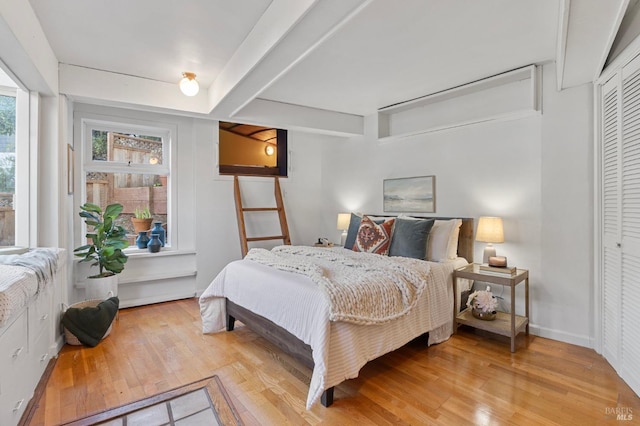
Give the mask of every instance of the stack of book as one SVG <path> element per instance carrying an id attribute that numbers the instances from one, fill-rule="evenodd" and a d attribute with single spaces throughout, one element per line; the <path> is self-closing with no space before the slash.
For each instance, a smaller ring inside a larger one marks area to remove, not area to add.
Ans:
<path id="1" fill-rule="evenodd" d="M 479 267 L 480 272 L 487 272 L 506 275 L 511 276 L 516 275 L 517 271 L 517 267 L 499 267 L 491 266 L 484 264 L 480 264 Z"/>

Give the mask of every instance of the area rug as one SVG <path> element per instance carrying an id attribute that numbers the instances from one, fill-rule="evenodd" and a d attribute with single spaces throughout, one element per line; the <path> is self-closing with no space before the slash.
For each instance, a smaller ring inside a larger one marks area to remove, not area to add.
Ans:
<path id="1" fill-rule="evenodd" d="M 217 375 L 160 394 L 100 413 L 63 424 L 71 426 L 97 425 L 120 426 L 142 425 L 149 426 L 172 426 L 219 425 L 223 426 L 232 425 L 244 425 Z"/>

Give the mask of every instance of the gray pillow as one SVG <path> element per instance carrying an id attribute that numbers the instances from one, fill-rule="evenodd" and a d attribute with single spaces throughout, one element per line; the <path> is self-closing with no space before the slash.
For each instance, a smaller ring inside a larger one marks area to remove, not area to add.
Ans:
<path id="1" fill-rule="evenodd" d="M 390 245 L 389 256 L 399 256 L 425 260 L 427 255 L 427 242 L 429 234 L 434 223 L 434 219 L 427 219 L 421 220 L 409 219 L 398 217 L 396 220 Z"/>

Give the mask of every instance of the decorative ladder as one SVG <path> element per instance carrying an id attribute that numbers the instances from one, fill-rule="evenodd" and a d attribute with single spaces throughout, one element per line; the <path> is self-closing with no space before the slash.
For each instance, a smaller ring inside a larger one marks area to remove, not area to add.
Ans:
<path id="1" fill-rule="evenodd" d="M 284 206 L 278 177 L 274 177 L 274 192 L 276 203 L 276 207 L 265 207 L 251 208 L 243 207 L 242 203 L 240 187 L 238 176 L 234 175 L 234 193 L 237 217 L 242 253 L 243 258 L 248 252 L 248 242 L 275 240 L 282 240 L 285 245 L 291 244 Z M 273 211 L 278 213 L 281 231 L 281 235 L 274 236 L 252 237 L 247 238 L 244 212 L 258 212 L 260 211 Z"/>

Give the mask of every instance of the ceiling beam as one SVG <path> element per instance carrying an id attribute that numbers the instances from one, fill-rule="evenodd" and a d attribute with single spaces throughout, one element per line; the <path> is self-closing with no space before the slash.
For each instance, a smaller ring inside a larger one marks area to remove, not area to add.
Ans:
<path id="1" fill-rule="evenodd" d="M 227 98 L 287 34 L 318 0 L 273 0 L 273 1 L 228 62 L 209 88 L 209 109 L 214 110 Z"/>
<path id="2" fill-rule="evenodd" d="M 559 90 L 592 82 L 601 74 L 606 60 L 630 0 L 561 0 L 560 5 L 558 36 L 558 42 L 556 52 L 557 88 Z"/>
<path id="3" fill-rule="evenodd" d="M 242 122 L 248 122 L 266 126 L 346 137 L 359 136 L 364 134 L 364 120 L 362 116 L 288 104 L 262 99 L 255 99 L 249 104 L 235 117 Z"/>
<path id="4" fill-rule="evenodd" d="M 259 95 L 296 65 L 366 7 L 373 0 L 323 0 L 312 5 L 301 18 L 273 48 L 234 86 L 229 88 L 227 96 L 214 105 L 211 113 L 213 117 L 228 120 L 241 119 L 247 122 L 257 122 L 265 117 L 275 115 L 270 111 L 260 111 L 260 107 L 270 108 L 276 106 L 279 110 L 302 111 L 294 115 L 306 117 L 305 122 L 323 123 L 315 127 L 313 131 L 329 132 L 333 134 L 362 134 L 362 117 L 349 114 L 335 113 L 339 123 L 335 129 L 330 129 L 327 121 L 328 111 L 291 105 L 282 106 L 276 102 L 267 102 L 263 99 L 259 99 Z M 356 125 L 350 124 L 345 130 L 344 122 L 358 121 Z M 319 114 L 316 120 L 311 119 L 312 114 Z M 276 123 L 265 123 L 270 126 Z"/>
<path id="5" fill-rule="evenodd" d="M 189 97 L 182 94 L 177 84 L 142 78 L 67 64 L 59 64 L 59 92 L 76 101 L 95 103 L 108 106 L 139 109 L 156 112 L 170 112 L 178 115 L 208 118 L 207 90 L 203 90 L 195 96 Z"/>
<path id="6" fill-rule="evenodd" d="M 49 43 L 29 2 L 25 1 L 0 1 L 0 58 L 3 70 L 24 90 L 37 91 L 44 95 L 54 95 L 58 93 L 58 61 Z"/>

